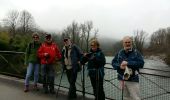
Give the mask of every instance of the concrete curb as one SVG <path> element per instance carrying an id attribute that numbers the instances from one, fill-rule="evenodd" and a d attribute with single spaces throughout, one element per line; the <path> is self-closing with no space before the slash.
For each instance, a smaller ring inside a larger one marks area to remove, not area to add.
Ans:
<path id="1" fill-rule="evenodd" d="M 4 75 L 0 74 L 0 81 L 3 82 L 10 83 L 14 84 L 18 86 L 24 86 L 24 79 L 22 79 L 14 77 Z"/>

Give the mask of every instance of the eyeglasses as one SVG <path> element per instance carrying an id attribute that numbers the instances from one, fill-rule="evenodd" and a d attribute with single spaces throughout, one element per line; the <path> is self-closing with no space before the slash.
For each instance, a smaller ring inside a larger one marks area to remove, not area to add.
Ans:
<path id="1" fill-rule="evenodd" d="M 97 45 L 93 45 L 92 43 L 91 47 L 93 47 Z"/>
<path id="2" fill-rule="evenodd" d="M 124 43 L 128 44 L 126 43 L 132 43 L 130 42 L 124 42 Z"/>
<path id="3" fill-rule="evenodd" d="M 40 38 L 36 36 L 32 38 L 37 39 Z"/>
<path id="4" fill-rule="evenodd" d="M 64 39 L 64 42 L 67 42 L 68 40 L 69 39 Z"/>
<path id="5" fill-rule="evenodd" d="M 47 40 L 50 40 L 52 38 L 50 37 L 46 37 Z"/>

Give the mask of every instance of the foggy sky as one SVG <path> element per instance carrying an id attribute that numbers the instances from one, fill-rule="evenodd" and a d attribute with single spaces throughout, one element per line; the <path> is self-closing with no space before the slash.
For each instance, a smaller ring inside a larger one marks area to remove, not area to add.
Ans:
<path id="1" fill-rule="evenodd" d="M 79 22 L 77 23 L 82 23 L 89 20 L 93 21 L 94 27 L 95 28 L 99 29 L 99 36 L 101 37 L 105 36 L 106 37 L 121 38 L 126 35 L 132 35 L 135 29 L 136 30 L 143 30 L 150 34 L 159 29 L 160 28 L 165 28 L 170 26 L 170 0 L 0 0 L 0 22 L 2 22 L 2 20 L 10 10 L 17 10 L 19 11 L 26 10 L 32 14 L 37 24 L 41 29 L 48 30 L 61 31 L 74 21 Z"/>

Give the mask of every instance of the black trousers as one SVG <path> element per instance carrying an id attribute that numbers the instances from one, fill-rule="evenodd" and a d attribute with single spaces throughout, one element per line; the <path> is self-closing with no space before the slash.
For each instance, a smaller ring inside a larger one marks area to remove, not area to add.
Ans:
<path id="1" fill-rule="evenodd" d="M 54 65 L 52 64 L 45 64 L 43 65 L 42 66 L 42 76 L 43 80 L 42 78 L 43 82 L 43 87 L 45 91 L 48 91 L 48 86 L 50 90 L 50 91 L 54 91 L 54 87 L 55 73 Z"/>
<path id="2" fill-rule="evenodd" d="M 69 84 L 70 85 L 68 95 L 69 98 L 76 98 L 77 97 L 76 92 L 76 85 L 75 85 L 77 77 L 77 72 L 73 72 L 73 69 L 68 69 L 70 70 L 66 70 L 66 72 Z"/>
<path id="3" fill-rule="evenodd" d="M 95 100 L 105 100 L 105 95 L 103 85 L 103 76 L 102 78 L 99 74 L 99 71 L 98 73 L 96 69 L 96 75 L 94 76 L 90 76 L 91 83 L 93 88 L 93 92 L 95 97 Z"/>

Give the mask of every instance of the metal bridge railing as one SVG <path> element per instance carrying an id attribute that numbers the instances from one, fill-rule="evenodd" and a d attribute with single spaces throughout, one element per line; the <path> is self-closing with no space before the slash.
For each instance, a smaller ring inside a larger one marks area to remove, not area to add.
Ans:
<path id="1" fill-rule="evenodd" d="M 141 72 L 140 77 L 140 91 L 141 99 L 144 100 L 169 100 L 170 96 L 170 77 L 168 76 L 164 76 L 160 75 Z M 26 66 L 24 66 L 24 52 L 4 51 L 0 51 L 0 73 L 3 74 L 9 75 L 21 78 L 24 78 L 26 73 Z M 105 68 L 104 87 L 106 98 L 106 99 L 115 100 L 122 100 L 122 95 L 121 84 L 117 79 L 117 73 L 116 71 L 112 69 L 112 67 L 110 63 L 106 63 Z M 87 74 L 88 73 L 86 68 L 88 67 L 84 66 L 82 71 L 78 73 L 77 81 L 76 83 L 77 91 L 82 92 L 82 93 L 85 97 L 86 94 L 93 94 L 92 85 L 91 87 L 90 79 Z M 56 64 L 57 70 L 56 68 L 57 72 L 55 82 L 56 86 L 59 86 L 60 79 L 62 74 L 60 64 Z M 60 87 L 62 87 L 68 89 L 69 86 L 66 75 L 64 72 L 61 82 Z M 151 70 L 156 70 L 161 71 L 161 69 L 148 69 Z M 165 72 L 170 73 L 170 71 L 166 70 Z M 163 70 L 162 73 L 164 72 Z"/>

